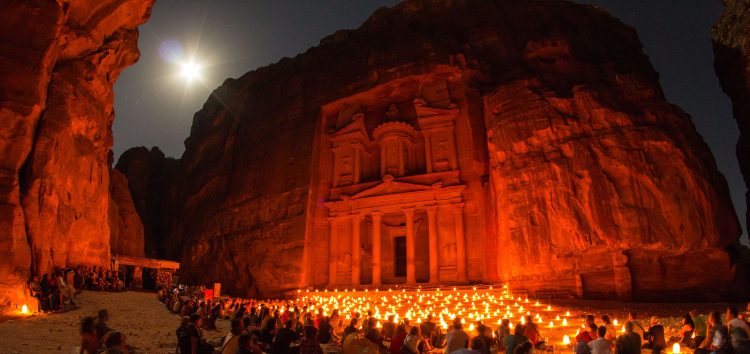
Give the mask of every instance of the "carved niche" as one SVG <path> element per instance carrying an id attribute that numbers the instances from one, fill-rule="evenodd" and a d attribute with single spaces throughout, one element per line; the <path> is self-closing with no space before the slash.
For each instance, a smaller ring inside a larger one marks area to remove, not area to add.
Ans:
<path id="1" fill-rule="evenodd" d="M 336 187 L 360 183 L 367 161 L 369 153 L 368 147 L 369 139 L 367 132 L 364 126 L 364 115 L 361 113 L 355 113 L 350 124 L 329 135 L 332 145 L 332 149 L 334 157 L 333 168 L 332 185 Z"/>
<path id="2" fill-rule="evenodd" d="M 387 175 L 394 177 L 400 177 L 408 174 L 415 164 L 414 147 L 414 143 L 417 133 L 415 129 L 409 124 L 401 122 L 388 122 L 380 125 L 373 131 L 373 135 L 380 149 L 381 178 Z"/>
<path id="3" fill-rule="evenodd" d="M 446 171 L 458 169 L 457 155 L 455 144 L 455 136 L 454 132 L 455 120 L 458 114 L 458 109 L 455 104 L 451 104 L 447 108 L 440 108 L 428 107 L 423 99 L 419 98 L 414 100 L 414 105 L 421 132 L 423 134 L 425 143 L 425 155 L 427 173 Z"/>

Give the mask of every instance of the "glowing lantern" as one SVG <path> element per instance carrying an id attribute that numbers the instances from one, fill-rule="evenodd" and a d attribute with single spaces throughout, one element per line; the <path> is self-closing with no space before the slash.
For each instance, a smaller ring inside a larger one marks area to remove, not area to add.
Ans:
<path id="1" fill-rule="evenodd" d="M 25 304 L 23 304 L 21 309 L 21 313 L 23 314 L 27 314 L 29 313 L 28 306 Z"/>
<path id="2" fill-rule="evenodd" d="M 613 325 L 616 326 L 618 325 L 618 323 L 617 319 L 614 319 L 613 321 Z"/>
<path id="3" fill-rule="evenodd" d="M 679 343 L 674 343 L 673 347 L 672 348 L 672 353 L 675 354 L 679 354 L 681 349 Z"/>
<path id="4" fill-rule="evenodd" d="M 626 332 L 625 326 L 623 325 L 621 329 L 621 332 L 624 333 Z"/>
<path id="5" fill-rule="evenodd" d="M 471 325 L 470 323 L 469 330 L 472 331 L 475 329 L 473 322 Z"/>
<path id="6" fill-rule="evenodd" d="M 564 335 L 563 338 L 563 344 L 566 345 L 570 345 L 570 339 L 568 335 Z"/>
<path id="7" fill-rule="evenodd" d="M 552 328 L 554 327 L 554 325 L 553 321 L 550 321 L 549 323 L 549 327 Z"/>
<path id="8" fill-rule="evenodd" d="M 567 326 L 568 325 L 567 320 L 568 319 L 563 319 L 563 324 L 562 322 L 563 326 Z"/>

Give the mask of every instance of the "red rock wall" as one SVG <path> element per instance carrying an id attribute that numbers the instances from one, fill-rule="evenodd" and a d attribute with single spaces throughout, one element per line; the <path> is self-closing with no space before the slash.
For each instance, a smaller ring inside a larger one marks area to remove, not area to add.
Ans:
<path id="1" fill-rule="evenodd" d="M 376 12 L 358 30 L 337 32 L 303 54 L 226 81 L 196 114 L 172 191 L 174 211 L 169 217 L 168 255 L 181 257 L 183 279 L 205 282 L 221 281 L 230 293 L 269 297 L 294 288 L 326 282 L 325 267 L 318 258 L 327 247 L 312 236 L 321 232 L 315 220 L 325 216 L 319 183 L 316 133 L 323 105 L 392 82 L 409 82 L 408 78 L 447 70 L 456 72 L 467 97 L 478 97 L 468 104 L 469 126 L 486 130 L 487 146 L 476 147 L 477 166 L 491 166 L 483 178 L 485 228 L 494 228 L 497 240 L 476 240 L 467 232 L 468 247 L 485 244 L 493 248 L 495 260 L 483 262 L 471 254 L 473 274 L 485 274 L 488 281 L 498 276 L 530 291 L 557 289 L 583 296 L 654 298 L 678 294 L 694 298 L 727 290 L 733 274 L 725 247 L 738 241 L 739 229 L 724 178 L 719 174 L 709 150 L 684 112 L 665 101 L 654 72 L 634 31 L 608 15 L 592 7 L 559 2 L 503 1 L 410 1 Z"/>
<path id="2" fill-rule="evenodd" d="M 128 186 L 128 180 L 122 173 L 115 169 L 110 169 L 110 194 L 109 209 L 110 249 L 113 254 L 141 257 L 145 257 L 144 246 L 144 227 L 136 210 Z"/>
<path id="3" fill-rule="evenodd" d="M 112 142 L 111 125 L 114 115 L 112 86 L 120 71 L 138 59 L 136 27 L 148 18 L 152 1 L 72 1 L 10 0 L 0 4 L 0 96 L 0 120 L 4 121 L 0 143 L 0 224 L 4 231 L 0 235 L 0 303 L 19 298 L 18 287 L 27 280 L 29 272 L 46 272 L 55 267 L 84 263 L 109 264 L 109 154 Z"/>

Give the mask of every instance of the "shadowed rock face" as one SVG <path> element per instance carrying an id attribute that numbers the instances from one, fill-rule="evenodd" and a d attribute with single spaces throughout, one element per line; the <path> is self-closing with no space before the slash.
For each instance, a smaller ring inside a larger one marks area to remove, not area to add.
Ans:
<path id="1" fill-rule="evenodd" d="M 0 276 L 0 305 L 23 296 L 21 284 L 26 282 L 30 272 L 47 272 L 57 267 L 81 264 L 108 265 L 110 260 L 110 179 L 108 158 L 112 142 L 111 125 L 114 117 L 112 86 L 122 69 L 135 62 L 138 57 L 136 27 L 148 18 L 152 1 L 99 0 L 62 2 L 26 0 L 9 0 L 0 6 L 0 103 L 0 135 Z"/>
<path id="2" fill-rule="evenodd" d="M 684 112 L 664 100 L 656 73 L 643 53 L 635 31 L 596 8 L 561 2 L 507 1 L 412 1 L 375 12 L 357 31 L 339 31 L 305 53 L 224 82 L 195 115 L 192 130 L 174 176 L 174 186 L 158 195 L 175 208 L 169 211 L 164 255 L 181 259 L 183 279 L 202 282 L 221 281 L 230 293 L 270 297 L 301 286 L 327 286 L 329 279 L 327 208 L 323 204 L 331 198 L 325 182 L 330 180 L 327 131 L 350 123 L 344 103 L 357 101 L 367 123 L 367 132 L 390 117 L 386 107 L 424 98 L 428 105 L 440 100 L 455 102 L 460 112 L 455 138 L 461 149 L 460 181 L 465 184 L 468 281 L 510 281 L 513 286 L 530 290 L 561 289 L 581 296 L 650 299 L 681 295 L 694 298 L 714 296 L 727 290 L 735 274 L 726 248 L 737 242 L 740 232 L 727 187 L 707 147 Z M 328 124 L 330 109 L 339 112 L 338 121 Z M 443 86 L 429 84 L 439 79 L 449 82 Z"/>
<path id="3" fill-rule="evenodd" d="M 750 186 L 750 1 L 744 0 L 724 0 L 725 11 L 712 29 L 713 48 L 715 56 L 714 66 L 724 92 L 732 99 L 734 117 L 737 122 L 740 132 L 740 137 L 736 149 L 739 165 L 745 181 L 746 186 Z M 746 200 L 750 196 L 746 193 Z M 750 219 L 750 213 L 746 218 Z"/>

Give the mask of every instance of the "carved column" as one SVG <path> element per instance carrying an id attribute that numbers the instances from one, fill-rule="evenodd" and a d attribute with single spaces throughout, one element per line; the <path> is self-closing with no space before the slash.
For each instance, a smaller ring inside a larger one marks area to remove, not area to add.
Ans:
<path id="1" fill-rule="evenodd" d="M 382 212 L 376 211 L 371 212 L 372 218 L 372 284 L 375 286 L 380 286 L 381 282 L 381 234 Z"/>
<path id="2" fill-rule="evenodd" d="M 329 258 L 329 285 L 332 286 L 336 284 L 337 267 L 338 253 L 338 231 L 337 233 L 338 217 L 334 216 L 328 218 L 330 229 L 330 235 Z"/>
<path id="3" fill-rule="evenodd" d="M 431 135 L 429 130 L 421 130 L 424 137 L 425 145 L 424 143 L 425 149 L 426 173 L 432 173 L 433 171 L 432 151 L 431 140 Z"/>
<path id="4" fill-rule="evenodd" d="M 407 264 L 406 268 L 407 272 L 407 277 L 406 284 L 416 284 L 415 269 L 415 257 L 414 222 L 414 208 L 404 208 L 403 211 L 405 215 L 406 223 L 406 254 Z"/>
<path id="5" fill-rule="evenodd" d="M 464 282 L 467 280 L 466 273 L 466 250 L 464 232 L 463 208 L 464 204 L 462 203 L 458 203 L 453 205 L 454 218 L 455 222 L 456 249 L 457 267 L 457 281 Z"/>
<path id="6" fill-rule="evenodd" d="M 362 215 L 357 213 L 352 215 L 352 253 L 351 251 L 352 257 L 351 258 L 352 266 L 351 277 L 352 275 L 351 284 L 355 286 L 359 285 L 361 277 L 360 275 L 361 271 L 361 255 L 360 226 Z"/>
<path id="7" fill-rule="evenodd" d="M 438 257 L 437 212 L 437 207 L 433 205 L 434 206 L 427 206 L 429 240 L 429 270 L 430 272 L 429 281 L 432 285 L 438 283 L 439 279 Z"/>

